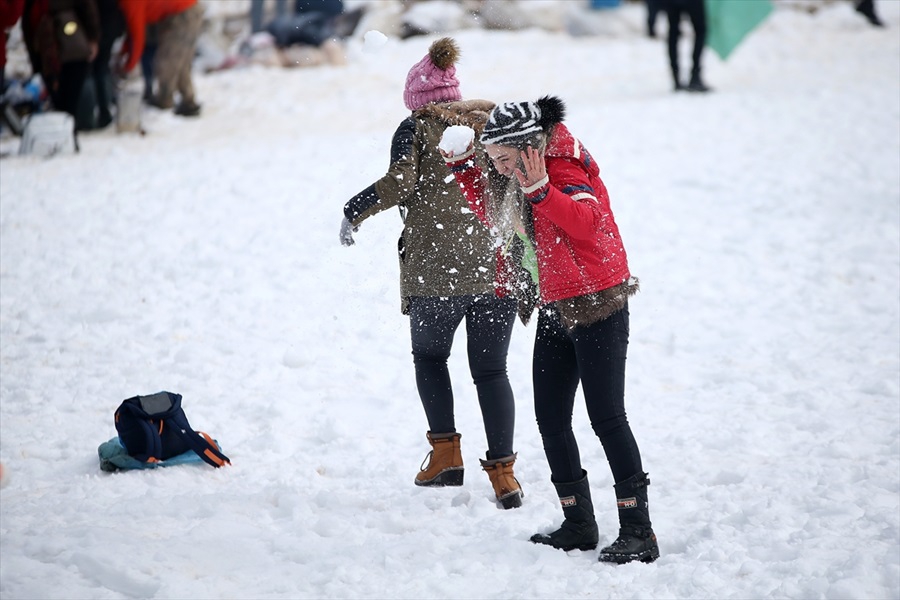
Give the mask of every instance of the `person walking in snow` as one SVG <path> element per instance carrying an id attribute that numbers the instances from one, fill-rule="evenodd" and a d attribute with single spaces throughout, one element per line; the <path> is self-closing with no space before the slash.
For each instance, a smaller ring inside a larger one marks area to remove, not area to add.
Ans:
<path id="1" fill-rule="evenodd" d="M 473 212 L 497 234 L 501 248 L 522 248 L 503 257 L 508 286 L 518 297 L 527 316 L 540 304 L 533 358 L 533 381 L 535 414 L 554 484 L 565 518 L 559 530 L 533 535 L 530 541 L 565 550 L 593 550 L 600 541 L 586 472 L 583 468 L 572 425 L 575 394 L 580 382 L 591 424 L 604 449 L 614 479 L 620 524 L 618 539 L 600 551 L 599 560 L 609 562 L 654 561 L 660 554 L 649 516 L 647 487 L 650 483 L 624 409 L 624 387 L 629 328 L 628 298 L 638 291 L 638 280 L 631 277 L 626 254 L 610 205 L 608 194 L 592 156 L 564 125 L 565 105 L 558 97 L 544 97 L 534 102 L 508 102 L 494 108 L 480 136 L 489 164 L 473 146 L 457 155 L 441 150 Z"/>
<path id="2" fill-rule="evenodd" d="M 432 448 L 414 482 L 421 486 L 462 486 L 464 468 L 454 414 L 454 398 L 447 364 L 455 332 L 465 318 L 469 365 L 482 414 L 488 449 L 481 466 L 488 473 L 497 500 L 504 509 L 521 506 L 522 490 L 514 475 L 515 454 L 513 447 L 515 404 L 507 373 L 507 356 L 517 303 L 511 298 L 498 297 L 494 288 L 496 263 L 493 239 L 470 212 L 437 147 L 446 128 L 465 125 L 480 131 L 494 103 L 483 100 L 462 100 L 455 68 L 460 49 L 452 38 L 441 38 L 431 45 L 427 55 L 408 71 L 403 101 L 412 114 L 401 122 L 392 139 L 390 167 L 385 175 L 350 199 L 344 206 L 339 240 L 346 246 L 354 244 L 353 233 L 368 218 L 397 205 L 405 223 L 399 242 L 401 310 L 410 317 L 410 331 L 417 388 L 429 426 L 426 436 Z"/>
<path id="3" fill-rule="evenodd" d="M 667 49 L 674 85 L 674 91 L 709 92 L 710 88 L 704 83 L 702 76 L 702 54 L 706 41 L 707 30 L 706 19 L 706 12 L 704 0 L 659 0 L 660 6 L 667 14 L 668 24 Z M 681 35 L 680 24 L 684 14 L 689 18 L 693 31 L 692 67 L 690 78 L 686 86 L 680 78 L 679 57 L 679 40 Z"/>
<path id="4" fill-rule="evenodd" d="M 192 75 L 193 61 L 204 18 L 205 7 L 196 0 L 119 0 L 126 27 L 127 36 L 122 48 L 121 74 L 127 74 L 139 63 L 145 49 L 147 26 L 156 24 L 158 37 L 153 64 L 153 74 L 158 89 L 149 103 L 161 109 L 173 109 L 176 116 L 195 117 L 200 114 L 201 107 L 196 101 Z M 176 106 L 174 98 L 176 91 L 180 96 L 180 100 Z"/>
<path id="5" fill-rule="evenodd" d="M 95 0 L 25 0 L 22 21 L 22 33 L 34 73 L 40 74 L 49 93 L 54 110 L 68 113 L 74 117 L 76 130 L 82 131 L 93 128 L 93 119 L 87 116 L 93 114 L 93 108 L 83 101 L 82 91 L 93 61 L 97 55 L 98 43 L 101 33 L 98 13 Z M 62 36 L 67 36 L 66 28 L 73 32 L 82 31 L 87 39 L 87 49 L 78 44 L 64 46 L 59 43 Z"/>

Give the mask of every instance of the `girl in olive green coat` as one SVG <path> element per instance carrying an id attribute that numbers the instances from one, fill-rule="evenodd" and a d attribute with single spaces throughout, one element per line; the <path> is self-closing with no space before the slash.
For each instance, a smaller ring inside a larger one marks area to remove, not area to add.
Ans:
<path id="1" fill-rule="evenodd" d="M 409 71 L 404 94 L 405 104 L 413 113 L 400 124 L 392 140 L 390 169 L 384 176 L 345 203 L 340 238 L 345 247 L 354 244 L 353 234 L 365 219 L 394 206 L 399 207 L 405 224 L 399 243 L 402 313 L 409 315 L 413 357 L 417 386 L 429 426 L 427 438 L 433 449 L 414 481 L 419 486 L 462 485 L 464 470 L 459 435 L 455 426 L 453 393 L 447 363 L 456 329 L 465 318 L 469 363 L 483 418 L 488 448 L 482 466 L 489 476 L 498 502 L 506 509 L 521 506 L 522 491 L 513 474 L 515 406 L 505 364 L 516 311 L 515 300 L 497 297 L 494 286 L 496 267 L 495 251 L 489 231 L 474 217 L 437 148 L 446 127 L 462 124 L 480 130 L 494 104 L 483 100 L 462 101 L 454 66 L 460 50 L 451 38 L 434 41 L 427 55 Z"/>

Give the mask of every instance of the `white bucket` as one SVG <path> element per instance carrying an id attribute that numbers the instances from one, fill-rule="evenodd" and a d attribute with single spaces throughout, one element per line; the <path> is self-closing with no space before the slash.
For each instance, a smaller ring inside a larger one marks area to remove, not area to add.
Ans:
<path id="1" fill-rule="evenodd" d="M 125 88 L 119 91 L 117 98 L 116 129 L 118 133 L 127 132 L 141 132 L 142 93 L 141 89 Z"/>

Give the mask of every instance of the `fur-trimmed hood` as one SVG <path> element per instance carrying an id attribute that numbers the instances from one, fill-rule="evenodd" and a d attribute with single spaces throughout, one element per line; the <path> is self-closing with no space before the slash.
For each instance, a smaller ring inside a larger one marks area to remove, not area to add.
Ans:
<path id="1" fill-rule="evenodd" d="M 432 118 L 445 123 L 449 126 L 469 126 L 479 135 L 482 131 L 495 104 L 487 100 L 474 99 L 472 100 L 464 100 L 446 103 L 429 104 L 413 113 L 414 118 Z"/>

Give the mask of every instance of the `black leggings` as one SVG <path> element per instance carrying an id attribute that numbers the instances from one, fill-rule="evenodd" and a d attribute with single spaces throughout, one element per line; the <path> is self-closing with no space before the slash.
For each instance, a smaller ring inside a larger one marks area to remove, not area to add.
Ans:
<path id="1" fill-rule="evenodd" d="M 75 118 L 78 112 L 82 89 L 90 67 L 87 60 L 63 63 L 55 86 L 50 85 L 50 93 L 53 106 L 56 110 L 69 113 Z"/>
<path id="2" fill-rule="evenodd" d="M 627 306 L 604 320 L 589 326 L 566 331 L 555 308 L 541 308 L 539 316 L 533 358 L 533 377 L 535 414 L 553 480 L 557 484 L 581 479 L 582 469 L 579 451 L 572 429 L 574 401 L 579 380 L 582 386 L 590 422 L 603 447 L 615 481 L 620 482 L 643 470 L 640 453 L 627 419 L 624 406 L 625 367 L 629 332 L 629 314 Z"/>
<path id="3" fill-rule="evenodd" d="M 507 372 L 507 355 L 516 313 L 516 303 L 511 299 L 500 299 L 492 294 L 448 297 L 410 297 L 409 313 L 413 356 L 418 390 L 427 418 L 430 431 L 437 433 L 455 432 L 454 401 L 447 361 L 450 355 L 455 332 L 465 317 L 466 323 L 468 361 L 471 374 L 476 387 L 484 424 L 490 458 L 500 458 L 512 455 L 515 418 L 515 403 Z"/>
<path id="4" fill-rule="evenodd" d="M 674 77 L 678 78 L 679 68 L 678 45 L 680 34 L 680 22 L 683 14 L 687 15 L 692 25 L 694 33 L 694 41 L 692 55 L 692 76 L 699 76 L 701 69 L 701 54 L 705 45 L 706 35 L 706 18 L 704 0 L 663 0 L 662 6 L 666 11 L 669 23 L 668 38 L 668 49 L 670 64 Z"/>

